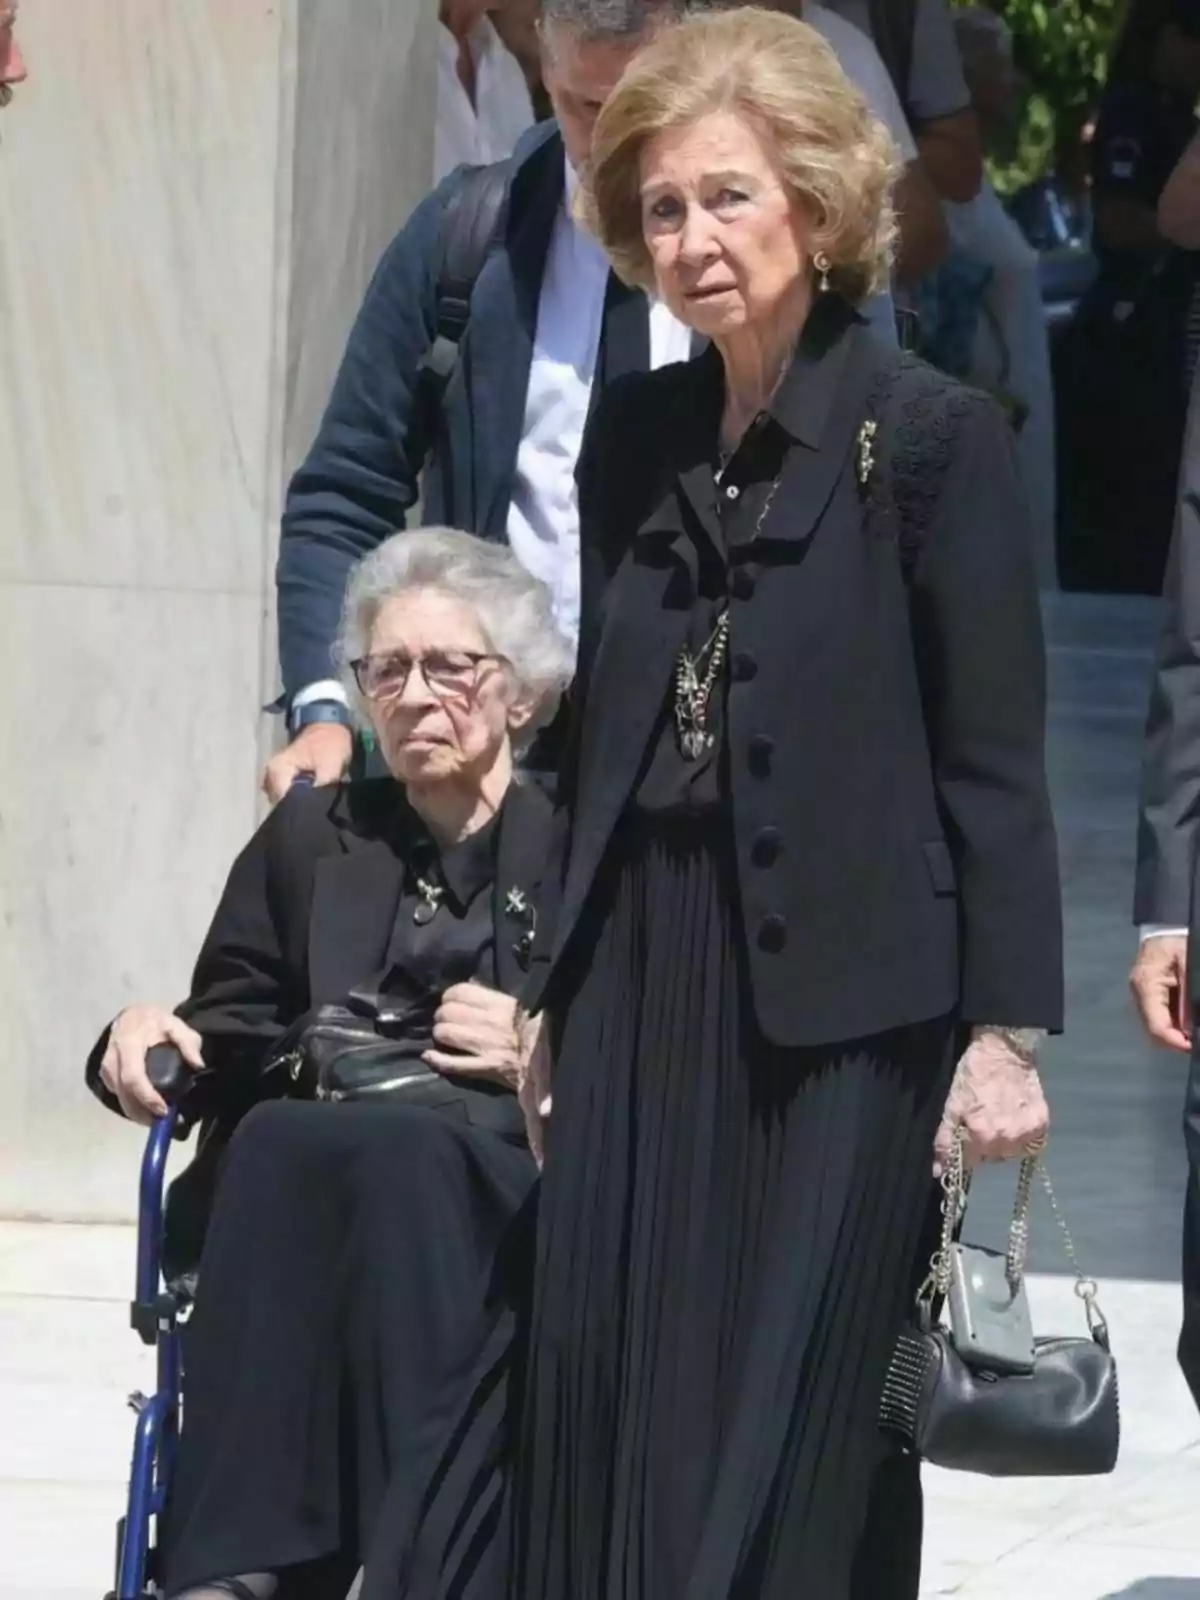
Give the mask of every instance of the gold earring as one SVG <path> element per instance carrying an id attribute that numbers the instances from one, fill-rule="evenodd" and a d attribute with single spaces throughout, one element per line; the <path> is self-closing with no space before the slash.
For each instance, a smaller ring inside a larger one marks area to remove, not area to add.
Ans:
<path id="1" fill-rule="evenodd" d="M 830 289 L 830 279 L 831 263 L 825 251 L 821 250 L 816 252 L 813 258 L 813 264 L 818 274 L 818 292 L 824 293 Z"/>

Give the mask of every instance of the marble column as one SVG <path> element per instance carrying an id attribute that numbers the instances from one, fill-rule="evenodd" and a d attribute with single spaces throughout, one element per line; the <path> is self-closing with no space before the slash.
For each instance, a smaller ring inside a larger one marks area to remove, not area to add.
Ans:
<path id="1" fill-rule="evenodd" d="M 383 247 L 430 184 L 435 9 L 429 0 L 25 0 L 19 20 L 32 76 L 0 119 L 0 976 L 0 1216 L 118 1219 L 134 1212 L 139 1136 L 98 1109 L 82 1088 L 83 1057 L 103 1022 L 130 1000 L 176 1001 L 231 860 L 259 818 L 258 772 L 275 730 L 259 709 L 275 692 L 273 570 L 280 504 L 288 472 L 309 443 L 364 284 Z"/>

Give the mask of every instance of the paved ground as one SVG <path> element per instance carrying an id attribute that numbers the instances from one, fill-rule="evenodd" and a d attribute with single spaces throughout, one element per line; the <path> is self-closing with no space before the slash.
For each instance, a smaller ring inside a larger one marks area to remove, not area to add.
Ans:
<path id="1" fill-rule="evenodd" d="M 1125 1429 L 1122 1465 L 1110 1481 L 1001 1484 L 930 1473 L 925 1593 L 983 1600 L 1200 1600 L 1200 1422 L 1172 1361 L 1177 1312 L 1176 1261 L 1182 1161 L 1177 1128 L 1182 1069 L 1144 1049 L 1129 1017 L 1124 984 L 1131 937 L 1125 923 L 1132 843 L 1132 802 L 1154 608 L 1144 604 L 1072 600 L 1053 607 L 1053 767 L 1067 881 L 1071 1027 L 1048 1061 L 1058 1122 L 1050 1164 L 1085 1265 L 1101 1279 L 1120 1362 Z M 133 1246 L 129 1230 L 0 1225 L 0 1600 L 98 1600 L 109 1583 L 113 1526 L 123 1483 L 132 1420 L 122 1407 L 127 1391 L 150 1384 L 148 1362 L 125 1324 Z M 1079 1318 L 1049 1220 L 1040 1214 L 1035 1233 L 1033 1300 L 1039 1326 L 1049 1332 L 1074 1328 Z M 980 1233 L 996 1232 L 1005 1197 L 994 1181 L 976 1207 Z M 131 1181 L 138 1148 L 131 1135 Z"/>

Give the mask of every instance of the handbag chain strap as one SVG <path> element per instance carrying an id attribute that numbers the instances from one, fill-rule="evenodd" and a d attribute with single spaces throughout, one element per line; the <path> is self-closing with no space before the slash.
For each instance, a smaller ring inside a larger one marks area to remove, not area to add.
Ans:
<path id="1" fill-rule="evenodd" d="M 1033 1185 L 1039 1175 L 1063 1242 L 1065 1253 L 1077 1280 L 1073 1290 L 1084 1306 L 1089 1328 L 1093 1335 L 1107 1341 L 1107 1322 L 1099 1306 L 1097 1282 L 1081 1269 L 1071 1234 L 1038 1149 L 1022 1158 L 1019 1166 L 1014 1207 L 1010 1223 L 1006 1253 L 1006 1275 L 1014 1293 L 1024 1279 L 1028 1254 Z M 965 1162 L 965 1130 L 959 1127 L 948 1164 L 942 1174 L 941 1233 L 938 1247 L 931 1258 L 930 1271 L 917 1299 L 929 1307 L 935 1299 L 944 1300 L 950 1289 L 952 1254 L 956 1230 L 965 1213 L 970 1184 Z"/>

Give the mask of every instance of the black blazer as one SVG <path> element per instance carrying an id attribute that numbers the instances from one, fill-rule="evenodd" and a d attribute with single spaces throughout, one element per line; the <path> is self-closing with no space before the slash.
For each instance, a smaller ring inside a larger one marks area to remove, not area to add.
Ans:
<path id="1" fill-rule="evenodd" d="M 214 1070 L 213 1103 L 236 1114 L 253 1098 L 257 1067 L 288 1027 L 311 1007 L 338 1002 L 383 966 L 402 890 L 407 831 L 397 784 L 389 778 L 309 790 L 293 789 L 263 823 L 234 863 L 196 965 L 189 997 L 177 1011 L 202 1036 L 206 1064 Z M 551 902 L 542 885 L 552 807 L 543 791 L 533 780 L 512 786 L 500 819 L 495 897 L 497 981 L 507 993 L 518 995 L 531 974 L 517 953 L 526 922 L 514 918 L 506 904 L 509 891 L 518 888 L 537 913 L 532 967 L 547 958 L 552 926 Z M 106 1028 L 87 1061 L 88 1085 L 111 1110 L 120 1106 L 99 1081 L 99 1068 L 109 1036 Z M 219 1092 L 222 1075 L 231 1082 L 228 1098 Z"/>
<path id="2" fill-rule="evenodd" d="M 280 662 L 286 693 L 328 677 L 346 578 L 354 562 L 404 525 L 421 492 L 424 440 L 413 418 L 418 367 L 434 336 L 439 235 L 443 214 L 460 181 L 453 173 L 415 211 L 382 257 L 355 322 L 318 436 L 287 490 L 277 570 Z M 501 238 L 481 271 L 471 299 L 471 313 L 424 482 L 423 521 L 460 528 L 504 542 L 523 424 L 541 288 L 550 240 L 563 195 L 565 151 L 555 124 L 531 129 L 517 148 Z M 611 276 L 596 386 L 650 365 L 648 307 L 644 294 L 616 298 Z"/>
<path id="3" fill-rule="evenodd" d="M 771 409 L 787 435 L 784 471 L 764 535 L 738 553 L 742 576 L 732 587 L 727 729 L 733 829 L 753 1000 L 763 1032 L 779 1044 L 801 1046 L 849 1039 L 959 1009 L 964 1022 L 1059 1028 L 1062 1018 L 1061 920 L 1056 844 L 1044 768 L 1045 655 L 1028 520 L 1007 425 L 993 402 L 933 373 L 921 414 L 882 417 L 876 460 L 900 465 L 908 493 L 942 483 L 910 585 L 905 584 L 896 542 L 868 527 L 858 437 L 874 389 L 896 356 L 856 318 L 833 308 L 814 319 Z M 628 379 L 605 393 L 589 431 L 579 471 L 584 623 L 563 794 L 568 852 L 552 969 L 534 998 L 553 1006 L 570 950 L 585 957 L 593 930 L 593 890 L 607 867 L 614 828 L 631 795 L 686 632 L 699 537 L 719 538 L 713 473 L 724 376 L 715 350 L 689 363 Z"/>

